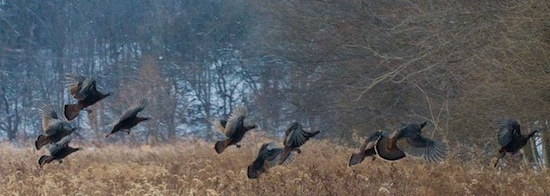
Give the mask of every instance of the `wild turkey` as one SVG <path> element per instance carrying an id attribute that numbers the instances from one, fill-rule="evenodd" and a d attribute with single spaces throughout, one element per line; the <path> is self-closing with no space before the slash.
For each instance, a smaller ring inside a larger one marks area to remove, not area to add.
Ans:
<path id="1" fill-rule="evenodd" d="M 242 140 L 246 132 L 252 129 L 256 128 L 256 125 L 245 125 L 244 122 L 247 114 L 245 106 L 241 106 L 234 109 L 234 110 L 227 121 L 223 120 L 217 121 L 215 127 L 226 136 L 226 140 L 216 142 L 214 148 L 217 153 L 220 154 L 230 145 L 236 145 L 237 149 L 241 147 L 238 143 Z"/>
<path id="2" fill-rule="evenodd" d="M 311 132 L 307 132 L 302 129 L 302 125 L 301 124 L 297 122 L 293 122 L 287 129 L 285 133 L 284 144 L 284 150 L 282 156 L 281 162 L 278 164 L 282 164 L 285 159 L 290 155 L 291 151 L 296 151 L 297 153 L 301 153 L 301 150 L 298 148 L 301 146 L 312 137 L 313 137 L 321 132 L 319 131 Z"/>
<path id="3" fill-rule="evenodd" d="M 247 171 L 247 177 L 250 179 L 254 179 L 259 177 L 263 173 L 267 172 L 267 170 L 275 166 L 279 165 L 279 162 L 283 162 L 284 166 L 291 164 L 293 160 L 293 154 L 291 153 L 290 155 L 283 159 L 282 155 L 283 151 L 283 148 L 278 148 L 272 143 L 264 143 L 261 147 L 257 156 L 253 163 L 248 166 Z"/>
<path id="4" fill-rule="evenodd" d="M 148 100 L 143 98 L 134 102 L 130 108 L 126 110 L 118 120 L 113 123 L 112 124 L 112 128 L 113 127 L 111 131 L 107 136 L 106 134 L 106 138 L 110 136 L 110 135 L 120 131 L 127 132 L 127 134 L 129 134 L 131 130 L 130 129 L 137 125 L 139 123 L 143 121 L 149 120 L 152 118 L 148 117 L 140 117 L 136 115 L 143 110 L 148 104 Z"/>
<path id="5" fill-rule="evenodd" d="M 68 121 L 59 118 L 57 114 L 53 109 L 51 105 L 46 105 L 41 107 L 40 112 L 42 116 L 42 127 L 44 134 L 39 135 L 35 142 L 35 146 L 38 151 L 40 148 L 46 144 L 55 143 L 59 141 L 66 136 L 67 136 L 74 132 L 77 129 L 72 127 Z"/>
<path id="6" fill-rule="evenodd" d="M 67 84 L 68 89 L 70 94 L 77 100 L 77 104 L 69 104 L 65 105 L 64 110 L 65 117 L 69 120 L 72 120 L 77 117 L 80 111 L 81 110 L 98 102 L 106 97 L 111 95 L 111 93 L 104 94 L 100 92 L 96 89 L 96 81 L 92 78 L 87 78 L 80 75 L 72 74 L 66 74 Z M 89 109 L 88 112 L 92 112 Z"/>
<path id="7" fill-rule="evenodd" d="M 430 162 L 439 162 L 446 158 L 448 151 L 447 146 L 443 143 L 422 136 L 421 129 L 426 126 L 427 122 L 421 123 L 410 123 L 405 125 L 405 126 L 391 134 L 387 139 L 383 137 L 378 141 L 376 149 L 378 155 L 383 158 L 382 156 L 393 155 L 388 158 L 398 158 L 402 156 L 402 154 L 398 152 L 401 151 L 408 155 L 415 157 L 421 157 Z"/>
<path id="8" fill-rule="evenodd" d="M 380 130 L 380 131 L 373 132 L 364 142 L 360 147 L 358 153 L 352 153 L 351 157 L 350 158 L 348 166 L 352 167 L 351 166 L 362 162 L 365 158 L 366 157 L 372 157 L 372 160 L 375 160 L 376 156 L 376 152 L 375 147 L 379 139 L 383 137 L 388 137 L 388 132 Z"/>
<path id="9" fill-rule="evenodd" d="M 499 156 L 493 167 L 496 167 L 500 159 L 504 157 L 506 153 L 510 153 L 513 155 L 517 154 L 521 148 L 522 148 L 526 145 L 528 140 L 532 137 L 538 132 L 540 131 L 540 128 L 536 128 L 529 133 L 525 135 L 521 133 L 520 126 L 516 119 L 502 118 L 497 123 L 498 127 L 497 138 L 500 145 L 503 146 L 499 150 Z"/>
<path id="10" fill-rule="evenodd" d="M 50 152 L 50 155 L 44 155 L 39 158 L 38 163 L 41 168 L 47 163 L 49 163 L 55 160 L 58 160 L 61 164 L 63 159 L 69 155 L 77 151 L 82 150 L 82 148 L 74 148 L 69 146 L 68 144 L 69 144 L 71 140 L 71 136 L 70 135 L 65 137 L 56 143 L 51 143 L 46 145 L 46 149 Z"/>

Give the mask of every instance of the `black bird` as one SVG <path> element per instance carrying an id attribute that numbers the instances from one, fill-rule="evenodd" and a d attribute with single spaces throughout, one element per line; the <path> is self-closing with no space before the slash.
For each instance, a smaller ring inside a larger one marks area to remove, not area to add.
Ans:
<path id="1" fill-rule="evenodd" d="M 106 97 L 111 95 L 111 93 L 104 94 L 100 92 L 96 89 L 96 82 L 92 77 L 87 78 L 80 75 L 72 74 L 66 74 L 67 86 L 71 95 L 77 100 L 77 104 L 68 104 L 64 106 L 65 112 L 64 110 L 65 117 L 69 120 L 76 118 L 81 110 L 90 106 L 105 98 Z M 91 112 L 91 109 L 86 111 Z"/>
<path id="2" fill-rule="evenodd" d="M 44 155 L 39 158 L 38 163 L 41 168 L 47 163 L 49 163 L 55 160 L 58 160 L 61 164 L 63 159 L 69 155 L 77 151 L 82 150 L 82 148 L 74 148 L 69 146 L 68 144 L 69 144 L 71 140 L 71 136 L 70 135 L 65 137 L 56 143 L 46 144 L 46 148 L 50 153 L 50 155 Z"/>
<path id="3" fill-rule="evenodd" d="M 360 147 L 358 153 L 352 153 L 351 157 L 350 158 L 348 166 L 351 166 L 360 163 L 367 157 L 372 157 L 372 160 L 375 160 L 376 156 L 376 152 L 375 148 L 377 143 L 380 138 L 385 137 L 387 138 L 389 134 L 385 131 L 380 130 L 380 131 L 373 132 L 364 142 Z"/>
<path id="4" fill-rule="evenodd" d="M 279 164 L 282 164 L 291 153 L 291 151 L 296 151 L 297 153 L 301 153 L 301 150 L 298 148 L 307 142 L 310 138 L 320 133 L 320 131 L 311 132 L 307 132 L 302 129 L 302 125 L 298 122 L 294 122 L 290 124 L 285 133 L 285 136 L 283 144 L 284 144 L 284 149 L 281 160 Z"/>
<path id="5" fill-rule="evenodd" d="M 378 155 L 382 158 L 386 155 L 393 155 L 387 158 L 397 158 L 399 159 L 405 156 L 405 154 L 415 157 L 421 157 L 430 162 L 439 162 L 446 158 L 448 151 L 447 145 L 443 143 L 422 136 L 421 129 L 426 126 L 427 122 L 421 123 L 411 123 L 404 125 L 401 129 L 397 130 L 388 137 L 383 137 L 378 141 L 376 149 Z M 400 153 L 401 150 L 404 154 Z"/>
<path id="6" fill-rule="evenodd" d="M 113 127 L 111 131 L 107 136 L 106 134 L 106 138 L 110 136 L 110 135 L 120 131 L 126 132 L 129 134 L 131 130 L 130 129 L 137 125 L 139 123 L 143 121 L 149 120 L 152 118 L 148 117 L 140 117 L 136 115 L 143 110 L 148 104 L 148 100 L 143 98 L 134 102 L 132 106 L 124 112 L 120 118 L 112 124 Z"/>
<path id="7" fill-rule="evenodd" d="M 253 163 L 248 166 L 247 171 L 247 177 L 250 179 L 254 179 L 259 177 L 263 173 L 267 172 L 267 170 L 275 166 L 279 165 L 279 162 L 283 162 L 284 166 L 291 164 L 293 160 L 293 154 L 291 154 L 285 158 L 282 157 L 283 150 L 282 148 L 278 148 L 272 143 L 265 143 L 261 147 L 257 156 Z"/>
<path id="8" fill-rule="evenodd" d="M 69 122 L 64 119 L 59 118 L 57 114 L 53 109 L 51 105 L 45 105 L 40 108 L 40 112 L 42 116 L 42 127 L 44 134 L 39 135 L 35 142 L 35 146 L 38 151 L 41 147 L 47 144 L 51 143 L 55 143 L 59 141 L 66 136 L 67 136 L 74 132 L 77 128 L 72 127 Z"/>
<path id="9" fill-rule="evenodd" d="M 244 122 L 247 114 L 246 107 L 242 106 L 234 109 L 234 110 L 227 121 L 223 120 L 217 121 L 215 127 L 227 137 L 225 140 L 216 142 L 214 148 L 218 154 L 221 154 L 228 146 L 232 145 L 236 145 L 237 149 L 241 147 L 238 143 L 242 140 L 246 132 L 252 129 L 256 128 L 256 125 L 245 125 Z"/>
<path id="10" fill-rule="evenodd" d="M 500 159 L 504 157 L 506 153 L 510 153 L 514 155 L 517 154 L 520 149 L 526 145 L 528 140 L 532 137 L 538 132 L 540 131 L 540 127 L 533 130 L 527 135 L 521 134 L 520 124 L 515 119 L 503 118 L 497 122 L 498 127 L 497 138 L 499 143 L 502 147 L 499 150 L 499 156 L 493 167 L 496 167 Z"/>

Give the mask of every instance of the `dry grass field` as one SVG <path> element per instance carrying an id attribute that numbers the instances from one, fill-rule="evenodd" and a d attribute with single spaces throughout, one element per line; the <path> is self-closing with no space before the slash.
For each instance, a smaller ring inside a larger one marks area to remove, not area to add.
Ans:
<path id="1" fill-rule="evenodd" d="M 274 167 L 255 181 L 246 178 L 246 168 L 256 156 L 260 144 L 268 139 L 248 136 L 242 148 L 229 147 L 223 154 L 217 155 L 212 148 L 213 144 L 202 141 L 180 141 L 173 144 L 164 144 L 156 146 L 140 146 L 108 145 L 100 147 L 84 146 L 84 150 L 67 157 L 62 164 L 54 163 L 46 165 L 42 170 L 37 165 L 37 159 L 44 152 L 28 148 L 14 148 L 7 144 L 2 145 L 0 152 L 0 186 L 1 194 L 12 195 L 543 195 L 550 192 L 550 174 L 546 171 L 535 171 L 530 169 L 510 171 L 492 168 L 489 164 L 460 163 L 453 158 L 443 164 L 430 164 L 410 158 L 391 163 L 379 160 L 372 161 L 367 160 L 351 169 L 347 167 L 347 162 L 352 149 L 324 141 L 312 140 L 303 147 L 303 151 L 289 167 Z M 79 146 L 78 142 L 73 142 L 72 146 Z"/>

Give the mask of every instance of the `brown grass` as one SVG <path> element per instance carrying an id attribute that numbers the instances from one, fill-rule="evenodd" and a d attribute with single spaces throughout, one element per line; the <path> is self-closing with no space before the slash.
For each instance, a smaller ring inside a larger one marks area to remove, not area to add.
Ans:
<path id="1" fill-rule="evenodd" d="M 459 163 L 451 160 L 441 164 L 430 164 L 410 158 L 391 163 L 379 160 L 372 161 L 368 160 L 350 169 L 347 164 L 350 153 L 354 150 L 324 141 L 310 141 L 302 148 L 302 152 L 289 167 L 275 167 L 255 181 L 246 178 L 246 167 L 254 159 L 260 144 L 269 140 L 259 138 L 247 139 L 250 143 L 245 143 L 241 149 L 231 147 L 219 156 L 213 150 L 213 144 L 202 141 L 180 142 L 155 146 L 139 146 L 133 147 L 114 145 L 97 148 L 89 147 L 66 158 L 62 164 L 55 163 L 46 165 L 42 170 L 37 167 L 37 159 L 44 151 L 36 151 L 30 147 L 21 149 L 4 144 L 0 153 L 0 189 L 3 194 L 26 195 L 473 195 L 541 195 L 550 192 L 550 174 L 546 171 L 523 170 L 507 171 L 493 168 L 489 165 Z"/>

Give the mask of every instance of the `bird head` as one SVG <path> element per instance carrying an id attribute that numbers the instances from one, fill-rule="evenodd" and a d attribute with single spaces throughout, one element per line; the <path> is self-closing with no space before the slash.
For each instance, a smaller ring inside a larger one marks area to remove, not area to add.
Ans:
<path id="1" fill-rule="evenodd" d="M 246 126 L 246 129 L 249 130 L 255 129 L 257 126 L 258 125 L 249 125 L 251 126 Z"/>
<path id="2" fill-rule="evenodd" d="M 68 154 L 69 154 L 79 151 L 84 149 L 82 147 L 74 148 L 73 148 L 69 146 L 68 148 L 69 152 Z"/>
<path id="3" fill-rule="evenodd" d="M 428 121 L 425 121 L 420 124 L 420 129 L 421 129 L 427 125 Z"/>
<path id="4" fill-rule="evenodd" d="M 538 127 L 537 128 L 533 128 L 529 134 L 528 136 L 529 138 L 533 136 L 537 133 L 541 132 L 542 130 L 542 128 Z"/>
<path id="5" fill-rule="evenodd" d="M 272 149 L 276 148 L 276 144 L 273 142 L 268 142 L 270 143 L 265 143 L 260 147 L 260 151 L 268 150 L 272 150 Z"/>

